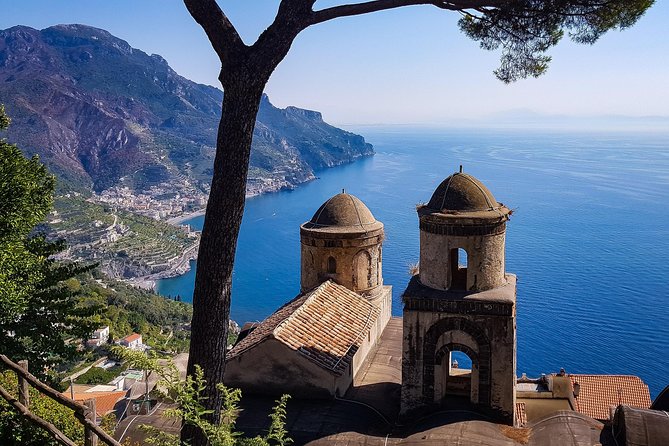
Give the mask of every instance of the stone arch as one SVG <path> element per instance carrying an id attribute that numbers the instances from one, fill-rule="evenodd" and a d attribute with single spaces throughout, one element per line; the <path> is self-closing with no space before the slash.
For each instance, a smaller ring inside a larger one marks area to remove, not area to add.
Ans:
<path id="1" fill-rule="evenodd" d="M 368 276 L 368 282 L 370 288 L 377 286 L 379 283 L 379 266 L 378 259 L 379 251 L 378 247 L 374 246 L 369 249 L 368 252 L 370 255 L 370 268 Z"/>
<path id="2" fill-rule="evenodd" d="M 436 346 L 441 335 L 450 331 L 461 331 L 472 337 L 478 348 L 476 354 L 478 365 L 478 403 L 490 405 L 491 375 L 491 349 L 489 339 L 482 328 L 467 318 L 461 317 L 450 317 L 439 320 L 430 327 L 425 334 L 423 345 L 423 399 L 426 404 L 432 404 L 435 399 L 435 364 L 439 364 L 444 356 L 440 357 L 437 363 L 437 355 L 444 346 Z M 469 350 L 474 350 L 467 346 L 462 345 Z"/>
<path id="3" fill-rule="evenodd" d="M 330 274 L 336 274 L 337 270 L 337 264 L 336 260 L 333 256 L 329 256 L 327 260 L 327 272 Z"/>
<path id="4" fill-rule="evenodd" d="M 361 250 L 354 256 L 353 263 L 353 285 L 356 290 L 363 290 L 371 288 L 371 256 L 367 250 Z"/>
<path id="5" fill-rule="evenodd" d="M 382 282 L 382 245 L 380 242 L 377 248 L 378 252 L 377 259 L 377 284 L 381 284 Z"/>
<path id="6" fill-rule="evenodd" d="M 460 381 L 460 385 L 463 385 L 463 377 L 451 377 L 451 352 L 458 351 L 464 353 L 468 356 L 472 363 L 468 378 L 465 378 L 467 388 L 465 388 L 468 399 L 475 404 L 479 403 L 479 391 L 480 387 L 479 376 L 479 358 L 478 352 L 467 345 L 455 342 L 451 342 L 442 345 L 437 351 L 435 355 L 435 369 L 442 369 L 440 374 L 435 373 L 435 402 L 439 402 L 444 398 L 453 396 L 452 389 L 448 389 L 450 380 Z M 447 361 L 444 365 L 444 360 Z"/>
<path id="7" fill-rule="evenodd" d="M 478 353 L 469 347 L 463 344 L 455 343 L 444 344 L 436 353 L 435 356 L 435 365 L 441 363 L 447 354 L 453 351 L 461 351 L 466 354 L 472 360 L 472 364 L 478 364 Z"/>

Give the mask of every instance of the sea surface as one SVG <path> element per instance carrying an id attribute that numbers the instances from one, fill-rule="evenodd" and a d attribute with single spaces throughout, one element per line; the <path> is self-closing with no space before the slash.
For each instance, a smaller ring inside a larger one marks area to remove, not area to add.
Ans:
<path id="1" fill-rule="evenodd" d="M 420 130 L 372 127 L 355 129 L 374 145 L 377 155 L 352 164 L 319 172 L 319 179 L 292 190 L 248 199 L 238 246 L 233 283 L 232 318 L 240 323 L 262 320 L 299 292 L 300 257 L 299 228 L 325 200 L 344 189 L 362 199 L 385 226 L 383 273 L 385 283 L 393 286 L 393 315 L 402 315 L 401 294 L 409 279 L 409 267 L 419 260 L 419 239 L 416 203 L 427 202 L 436 186 L 462 164 L 465 171 L 482 180 L 499 200 L 515 211 L 507 227 L 506 258 L 507 271 L 518 275 L 517 306 L 517 372 L 535 376 L 565 368 L 568 373 L 634 374 L 649 384 L 653 398 L 669 383 L 669 133 L 581 133 L 549 131 Z M 192 301 L 195 264 L 188 274 L 158 282 L 158 292 Z M 203 216 L 188 222 L 201 229 Z"/>

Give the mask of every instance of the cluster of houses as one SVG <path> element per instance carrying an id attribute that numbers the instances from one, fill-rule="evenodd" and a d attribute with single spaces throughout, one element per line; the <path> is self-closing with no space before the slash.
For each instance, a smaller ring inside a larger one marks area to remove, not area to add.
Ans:
<path id="1" fill-rule="evenodd" d="M 62 394 L 76 401 L 83 402 L 89 400 L 95 400 L 95 406 L 97 422 L 99 423 L 103 417 L 113 413 L 120 419 L 126 414 L 134 414 L 132 406 L 129 402 L 140 394 L 144 388 L 142 384 L 135 393 L 133 389 L 135 383 L 144 382 L 144 373 L 139 370 L 130 369 L 123 372 L 117 377 L 107 384 L 93 385 L 73 384 Z M 95 366 L 104 368 L 106 363 L 111 361 L 107 361 Z"/>
<path id="2" fill-rule="evenodd" d="M 185 177 L 175 183 L 161 183 L 139 193 L 127 187 L 116 186 L 105 190 L 98 196 L 91 200 L 109 204 L 147 216 L 158 220 L 182 215 L 185 210 L 193 208 L 201 208 L 206 205 L 206 195 L 193 185 Z"/>
<path id="3" fill-rule="evenodd" d="M 89 339 L 85 340 L 85 346 L 90 349 L 96 348 L 108 343 L 109 341 L 109 334 L 110 326 L 104 326 L 94 331 Z M 115 342 L 117 344 L 133 350 L 144 351 L 150 348 L 142 342 L 142 335 L 137 333 L 133 333 Z"/>
<path id="4" fill-rule="evenodd" d="M 104 417 L 112 413 L 122 416 L 132 410 L 133 405 L 129 404 L 133 397 L 133 386 L 138 382 L 143 382 L 145 378 L 143 371 L 130 369 L 124 371 L 107 384 L 91 385 L 73 384 L 62 394 L 74 400 L 82 402 L 89 400 L 95 400 L 95 407 L 98 423 Z M 85 340 L 84 344 L 87 349 L 94 349 L 110 343 L 110 326 L 103 326 L 92 333 L 89 339 Z M 144 351 L 150 348 L 143 343 L 142 334 L 133 333 L 115 342 L 116 344 L 132 350 Z M 105 369 L 115 366 L 117 362 L 110 360 L 104 360 L 93 366 Z"/>

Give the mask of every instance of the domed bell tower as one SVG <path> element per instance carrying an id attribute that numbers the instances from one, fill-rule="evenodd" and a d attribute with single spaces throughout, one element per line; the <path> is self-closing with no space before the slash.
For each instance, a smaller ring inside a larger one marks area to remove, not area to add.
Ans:
<path id="1" fill-rule="evenodd" d="M 511 210 L 496 201 L 489 189 L 477 179 L 461 171 L 448 177 L 437 187 L 428 203 L 418 207 L 420 238 L 420 255 L 419 272 L 411 280 L 404 294 L 402 390 L 401 413 L 406 417 L 445 407 L 470 406 L 512 425 L 515 418 L 516 328 L 515 319 L 516 277 L 505 273 L 505 229 Z M 466 354 L 471 361 L 471 369 L 457 369 L 451 354 L 456 351 Z"/>
<path id="2" fill-rule="evenodd" d="M 332 197 L 320 206 L 311 219 L 300 226 L 301 248 L 301 291 L 306 292 L 326 281 L 331 280 L 365 297 L 371 302 L 381 309 L 380 325 L 378 333 L 382 332 L 391 315 L 391 287 L 383 285 L 382 264 L 382 245 L 384 238 L 384 224 L 377 221 L 364 203 L 355 196 L 343 192 Z"/>

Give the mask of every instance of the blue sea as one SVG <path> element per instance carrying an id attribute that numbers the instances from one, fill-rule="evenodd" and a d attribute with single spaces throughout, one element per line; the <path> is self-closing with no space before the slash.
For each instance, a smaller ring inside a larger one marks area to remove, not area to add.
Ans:
<path id="1" fill-rule="evenodd" d="M 363 200 L 386 228 L 383 269 L 384 282 L 393 286 L 393 315 L 402 315 L 401 294 L 409 279 L 409 266 L 419 260 L 419 235 L 415 204 L 428 201 L 437 184 L 460 167 L 484 182 L 499 200 L 515 211 L 507 227 L 506 259 L 507 271 L 518 275 L 517 314 L 518 372 L 533 376 L 565 369 L 570 373 L 637 374 L 649 385 L 654 398 L 669 382 L 669 133 L 582 133 L 549 131 L 419 130 L 375 127 L 356 130 L 375 146 L 376 155 L 351 164 L 318 172 L 319 178 L 296 189 L 248 199 L 239 241 L 233 283 L 232 318 L 240 323 L 261 320 L 299 292 L 300 257 L 299 228 L 327 198 L 345 189 Z M 162 294 L 192 300 L 195 264 L 184 276 L 160 281 L 156 289 Z M 201 229 L 202 216 L 188 222 Z"/>

